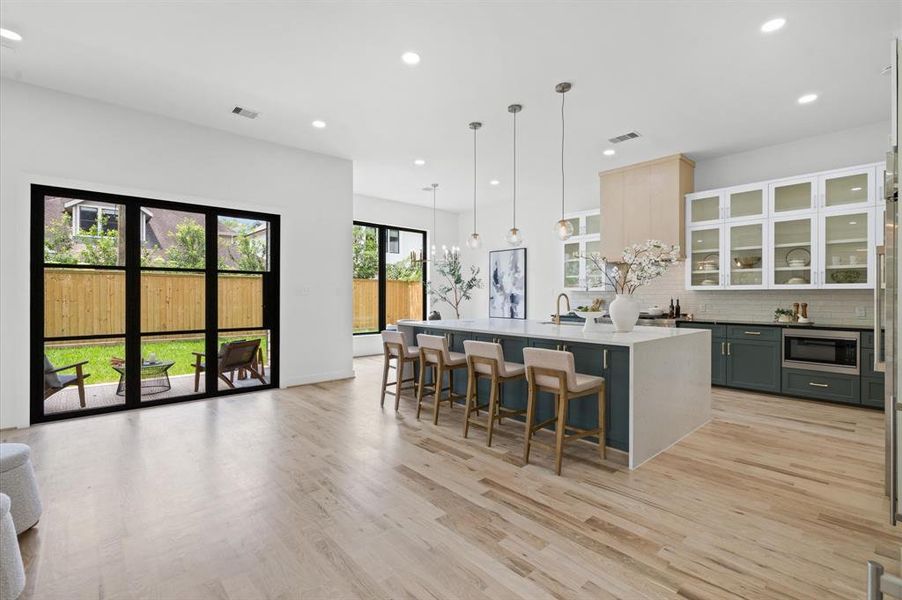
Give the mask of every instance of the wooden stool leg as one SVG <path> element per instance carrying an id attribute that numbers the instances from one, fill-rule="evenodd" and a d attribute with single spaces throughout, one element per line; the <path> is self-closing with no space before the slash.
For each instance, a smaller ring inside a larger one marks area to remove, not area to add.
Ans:
<path id="1" fill-rule="evenodd" d="M 441 399 L 441 392 L 443 385 L 443 377 L 444 375 L 441 363 L 436 366 L 435 388 L 434 401 L 434 409 L 433 424 L 437 426 L 438 422 L 439 411 Z M 449 388 L 453 378 L 451 373 L 449 370 Z"/>
<path id="2" fill-rule="evenodd" d="M 401 395 L 401 393 L 404 368 L 404 361 L 400 357 L 396 357 L 396 380 L 395 403 L 395 410 L 398 411 Z"/>
<path id="3" fill-rule="evenodd" d="M 389 370 L 389 357 L 387 352 L 384 357 L 384 363 L 381 390 L 380 407 L 384 407 L 384 402 L 386 393 L 388 372 Z"/>
<path id="4" fill-rule="evenodd" d="M 598 434 L 599 444 L 599 452 L 603 461 L 606 457 L 606 387 L 604 382 L 598 393 L 598 400 L 599 422 L 600 433 Z"/>
<path id="5" fill-rule="evenodd" d="M 555 426 L 555 470 L 557 475 L 561 474 L 562 459 L 567 411 L 567 403 L 568 401 L 566 391 L 562 391 L 556 396 L 557 402 L 557 416 Z"/>
<path id="6" fill-rule="evenodd" d="M 524 462 L 528 464 L 529 458 L 533 424 L 535 416 L 536 394 L 536 390 L 531 384 L 528 389 L 527 408 L 525 424 L 524 449 L 524 455 L 523 453 Z"/>
<path id="7" fill-rule="evenodd" d="M 417 407 L 416 418 L 418 421 L 420 417 L 425 385 L 424 386 L 426 366 L 423 358 L 421 354 L 419 362 L 420 366 L 419 379 L 419 383 L 417 393 Z"/>
<path id="8" fill-rule="evenodd" d="M 487 414 L 488 418 L 487 433 L 487 447 L 491 447 L 493 435 L 494 424 L 497 413 L 497 409 L 498 395 L 500 383 L 498 382 L 496 377 L 492 377 L 491 384 L 491 390 Z"/>
<path id="9" fill-rule="evenodd" d="M 470 422 L 470 416 L 473 409 L 473 404 L 474 388 L 476 388 L 476 375 L 474 369 L 468 369 L 468 380 L 465 405 L 465 416 L 463 426 L 463 437 L 467 439 Z"/>

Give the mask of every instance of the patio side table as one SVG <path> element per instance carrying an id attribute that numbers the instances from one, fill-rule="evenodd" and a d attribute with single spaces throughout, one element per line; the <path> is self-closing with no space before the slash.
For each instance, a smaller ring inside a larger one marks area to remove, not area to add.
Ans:
<path id="1" fill-rule="evenodd" d="M 171 390 L 171 384 L 168 374 L 168 370 L 175 364 L 174 361 L 158 361 L 153 363 L 146 362 L 142 362 L 141 371 L 141 392 L 142 396 L 151 395 L 162 393 Z M 120 374 L 120 377 L 116 392 L 117 396 L 125 396 L 125 369 L 124 365 L 113 365 L 112 368 Z"/>

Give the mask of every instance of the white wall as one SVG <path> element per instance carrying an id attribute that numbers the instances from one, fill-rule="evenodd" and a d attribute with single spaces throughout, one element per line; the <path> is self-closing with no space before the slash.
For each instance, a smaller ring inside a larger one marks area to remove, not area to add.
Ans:
<path id="1" fill-rule="evenodd" d="M 883 158 L 888 142 L 889 122 L 883 122 L 755 150 L 698 161 L 695 172 L 695 190 L 702 190 L 879 161 Z M 669 302 L 670 296 L 680 296 L 683 312 L 692 312 L 702 316 L 746 316 L 752 318 L 769 318 L 774 308 L 798 301 L 808 301 L 817 319 L 869 323 L 872 319 L 871 292 L 866 290 L 842 290 L 794 292 L 764 291 L 686 292 L 683 280 L 682 266 L 654 285 L 637 293 L 644 306 Z M 562 273 L 561 246 L 552 229 L 560 216 L 559 196 L 548 197 L 525 188 L 519 199 L 518 224 L 526 240 L 528 272 L 527 291 L 527 318 L 545 320 L 554 310 L 554 299 L 561 290 Z M 466 263 L 479 265 L 484 280 L 488 263 L 488 251 L 508 247 L 502 238 L 510 225 L 510 203 L 503 201 L 489 203 L 482 201 L 478 207 L 479 229 L 484 241 L 483 247 L 475 252 L 464 247 L 462 258 Z M 597 186 L 595 194 L 575 193 L 567 195 L 567 211 L 599 208 L 600 203 Z M 488 316 L 488 293 L 484 287 L 465 308 L 463 317 L 471 318 Z M 460 214 L 460 239 L 464 241 L 472 230 L 472 212 Z M 569 293 L 575 305 L 584 303 L 594 294 Z"/>
<path id="2" fill-rule="evenodd" d="M 352 376 L 351 297 L 352 162 L 264 142 L 0 78 L 0 283 L 0 427 L 24 426 L 29 423 L 28 346 L 29 334 L 29 185 L 34 182 L 277 213 L 281 215 L 281 385 L 290 385 Z"/>
<path id="3" fill-rule="evenodd" d="M 435 231 L 433 233 L 433 214 L 431 206 L 431 195 L 423 192 L 424 207 L 370 196 L 355 194 L 353 201 L 353 216 L 354 220 L 379 224 L 392 225 L 427 231 L 427 248 L 434 243 L 440 253 L 442 245 L 448 246 L 461 245 L 461 241 L 458 237 L 458 213 L 436 210 Z M 353 335 L 354 347 L 354 356 L 362 356 L 382 353 L 381 339 L 378 335 Z M 447 310 L 447 307 L 435 306 L 440 311 Z M 431 274 L 427 266 L 427 278 Z M 426 305 L 429 307 L 429 298 Z"/>

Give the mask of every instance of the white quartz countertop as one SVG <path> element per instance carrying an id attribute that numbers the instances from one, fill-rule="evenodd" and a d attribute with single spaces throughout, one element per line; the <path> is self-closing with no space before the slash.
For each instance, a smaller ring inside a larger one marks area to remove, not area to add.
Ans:
<path id="1" fill-rule="evenodd" d="M 707 330 L 701 329 L 636 326 L 632 332 L 626 333 L 615 332 L 612 324 L 599 324 L 590 332 L 584 332 L 581 325 L 557 325 L 528 320 L 487 318 L 480 319 L 445 320 L 425 321 L 402 320 L 398 322 L 398 326 L 423 327 L 453 331 L 460 331 L 501 336 L 513 336 L 560 340 L 565 342 L 588 343 L 631 347 L 640 344 L 700 334 L 709 335 Z"/>

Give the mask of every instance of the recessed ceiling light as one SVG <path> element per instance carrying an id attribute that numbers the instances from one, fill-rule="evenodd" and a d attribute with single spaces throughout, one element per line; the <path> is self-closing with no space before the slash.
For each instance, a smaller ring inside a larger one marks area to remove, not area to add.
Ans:
<path id="1" fill-rule="evenodd" d="M 802 96 L 798 98 L 797 102 L 800 104 L 806 104 L 816 101 L 819 95 L 813 93 L 809 93 Z"/>
<path id="2" fill-rule="evenodd" d="M 325 122 L 321 120 L 314 120 L 311 124 L 312 126 L 316 128 L 321 129 L 326 127 L 326 122 Z"/>
<path id="3" fill-rule="evenodd" d="M 607 156 L 611 156 L 615 155 L 615 150 L 613 149 L 607 149 L 603 151 L 603 155 Z"/>
<path id="4" fill-rule="evenodd" d="M 424 166 L 426 163 L 427 162 L 423 159 L 415 159 L 412 163 L 416 166 Z"/>
<path id="5" fill-rule="evenodd" d="M 775 18 L 764 23 L 761 27 L 761 31 L 765 33 L 770 33 L 778 30 L 782 28 L 786 23 L 786 19 L 782 18 Z"/>
<path id="6" fill-rule="evenodd" d="M 498 180 L 492 180 L 488 183 L 490 183 L 490 185 L 496 186 L 500 184 L 500 181 Z"/>
<path id="7" fill-rule="evenodd" d="M 858 223 L 855 221 L 849 221 L 849 225 L 855 225 Z"/>
<path id="8" fill-rule="evenodd" d="M 412 52 L 406 52 L 401 55 L 401 60 L 406 64 L 412 66 L 417 65 L 420 61 L 420 57 L 418 53 Z"/>
<path id="9" fill-rule="evenodd" d="M 0 37 L 8 40 L 17 42 L 23 40 L 22 36 L 18 33 L 14 31 L 4 28 L 0 28 Z"/>
<path id="10" fill-rule="evenodd" d="M 862 187 L 854 187 L 850 189 L 852 190 L 851 191 L 855 192 L 863 190 L 862 189 Z"/>

